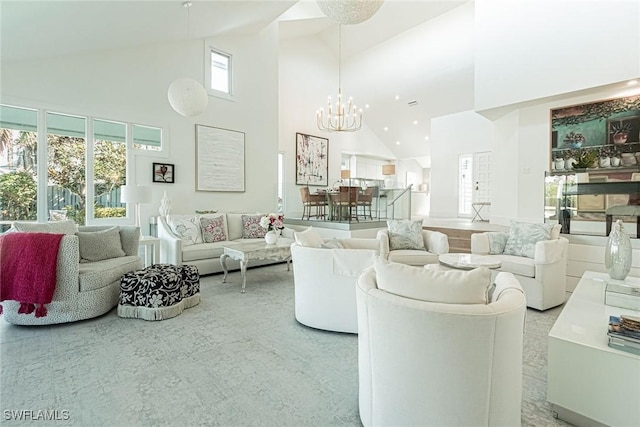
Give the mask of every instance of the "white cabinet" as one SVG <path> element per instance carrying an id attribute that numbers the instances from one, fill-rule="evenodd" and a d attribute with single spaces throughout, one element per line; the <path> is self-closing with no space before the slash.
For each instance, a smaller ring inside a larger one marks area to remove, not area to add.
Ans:
<path id="1" fill-rule="evenodd" d="M 374 159 L 358 156 L 352 156 L 350 160 L 351 162 L 350 168 L 352 172 L 351 176 L 356 178 L 377 179 L 385 179 L 382 175 L 382 164 L 388 164 L 388 162 L 384 160 Z"/>

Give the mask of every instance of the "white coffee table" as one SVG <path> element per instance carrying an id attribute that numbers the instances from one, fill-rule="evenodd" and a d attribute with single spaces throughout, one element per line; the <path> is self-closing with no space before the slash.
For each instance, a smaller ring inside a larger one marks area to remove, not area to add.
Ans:
<path id="1" fill-rule="evenodd" d="M 468 270 L 480 267 L 484 267 L 492 269 L 499 268 L 501 267 L 501 260 L 495 257 L 474 254 L 460 253 L 448 253 L 439 255 L 438 259 L 439 263 L 445 266 L 457 269 L 461 269 Z"/>
<path id="2" fill-rule="evenodd" d="M 609 316 L 625 314 L 639 316 L 640 312 L 604 304 L 605 280 L 611 280 L 607 274 L 586 271 L 557 319 L 548 336 L 548 368 L 547 397 L 552 409 L 559 418 L 575 425 L 588 425 L 635 426 L 640 424 L 640 356 L 609 347 L 607 333 Z M 627 277 L 626 281 L 637 286 L 640 285 L 640 279 Z"/>
<path id="3" fill-rule="evenodd" d="M 267 245 L 263 239 L 257 242 L 242 242 L 229 247 L 225 246 L 223 254 L 220 257 L 220 262 L 224 272 L 223 283 L 225 283 L 228 274 L 228 270 L 226 264 L 226 259 L 229 258 L 240 261 L 240 268 L 242 280 L 242 284 L 241 293 L 245 293 L 246 281 L 246 271 L 250 260 L 277 260 L 286 261 L 287 265 L 287 271 L 290 271 L 291 253 L 290 248 L 291 240 L 285 239 L 278 241 L 275 245 Z"/>

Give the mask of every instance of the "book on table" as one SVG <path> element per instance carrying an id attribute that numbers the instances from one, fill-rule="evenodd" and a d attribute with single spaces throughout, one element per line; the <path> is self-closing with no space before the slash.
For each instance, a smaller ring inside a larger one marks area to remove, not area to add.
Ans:
<path id="1" fill-rule="evenodd" d="M 609 340 L 608 344 L 610 347 L 640 355 L 640 318 L 633 316 L 624 315 L 620 316 L 610 316 L 609 321 L 608 332 Z"/>

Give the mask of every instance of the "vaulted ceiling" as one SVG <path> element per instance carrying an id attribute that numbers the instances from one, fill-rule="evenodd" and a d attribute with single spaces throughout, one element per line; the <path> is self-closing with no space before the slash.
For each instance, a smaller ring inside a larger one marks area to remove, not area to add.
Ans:
<path id="1" fill-rule="evenodd" d="M 343 62 L 356 70 L 361 69 L 360 78 L 350 84 L 350 94 L 356 99 L 364 99 L 371 106 L 366 112 L 365 123 L 398 158 L 420 158 L 430 154 L 429 134 L 431 118 L 473 108 L 473 55 L 465 45 L 471 44 L 471 31 L 447 28 L 430 30 L 428 39 L 414 30 L 428 21 L 437 22 L 437 17 L 469 1 L 440 0 L 386 0 L 378 12 L 369 20 L 357 25 L 343 27 Z M 275 20 L 280 20 L 281 39 L 317 36 L 338 55 L 337 24 L 323 15 L 313 0 L 289 1 L 284 0 L 270 1 L 194 1 L 190 9 L 183 8 L 182 1 L 143 0 L 139 1 L 2 1 L 0 5 L 1 61 L 17 61 L 77 54 L 191 39 L 201 39 L 223 35 L 241 35 L 256 32 Z M 371 64 L 376 64 L 376 72 L 369 72 Z"/>

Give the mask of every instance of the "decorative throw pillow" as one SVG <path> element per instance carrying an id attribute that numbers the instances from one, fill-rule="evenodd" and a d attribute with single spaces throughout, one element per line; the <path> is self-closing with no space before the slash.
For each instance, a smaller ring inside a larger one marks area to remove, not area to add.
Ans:
<path id="1" fill-rule="evenodd" d="M 487 232 L 488 239 L 489 243 L 489 254 L 493 255 L 502 254 L 504 251 L 506 243 L 508 239 L 509 234 L 505 232 Z"/>
<path id="2" fill-rule="evenodd" d="M 181 238 L 183 246 L 192 245 L 198 243 L 203 243 L 203 240 L 200 222 L 198 216 L 190 215 L 167 215 L 167 221 L 172 232 Z"/>
<path id="3" fill-rule="evenodd" d="M 320 248 L 323 243 L 322 237 L 310 226 L 305 230 L 300 232 L 296 231 L 294 234 L 295 241 L 301 246 L 305 247 L 309 247 Z"/>
<path id="4" fill-rule="evenodd" d="M 455 304 L 487 304 L 489 300 L 489 293 L 491 286 L 491 273 L 489 269 L 482 267 L 467 271 L 459 270 L 446 270 L 421 268 L 388 261 L 380 257 L 376 257 L 374 264 L 376 275 L 377 287 L 387 292 L 408 298 L 424 301 Z"/>
<path id="5" fill-rule="evenodd" d="M 215 217 L 200 218 L 201 225 L 203 238 L 205 243 L 209 243 L 228 240 L 225 232 L 224 225 L 225 218 L 222 214 L 221 216 Z"/>
<path id="6" fill-rule="evenodd" d="M 261 238 L 265 236 L 267 230 L 260 225 L 260 221 L 263 215 L 242 215 L 241 219 L 243 224 L 243 238 Z"/>
<path id="7" fill-rule="evenodd" d="M 79 250 L 81 261 L 87 262 L 99 261 L 113 258 L 124 257 L 125 253 L 122 248 L 119 229 L 118 227 L 112 227 L 107 229 L 93 232 L 77 232 L 75 233 L 79 240 Z"/>
<path id="8" fill-rule="evenodd" d="M 550 235 L 553 225 L 549 224 L 534 224 L 528 223 L 512 222 L 509 233 L 509 236 L 504 249 L 504 254 L 534 258 L 535 254 L 535 244 L 539 241 L 550 240 Z"/>
<path id="9" fill-rule="evenodd" d="M 23 232 L 36 232 L 45 233 L 68 234 L 74 235 L 77 230 L 77 226 L 74 221 L 70 220 L 64 221 L 56 221 L 44 223 L 27 222 L 17 221 L 12 224 L 16 231 Z"/>
<path id="10" fill-rule="evenodd" d="M 333 239 L 326 241 L 321 244 L 321 248 L 330 249 L 343 249 L 344 245 L 338 239 L 334 238 Z"/>
<path id="11" fill-rule="evenodd" d="M 426 251 L 422 231 L 422 220 L 388 220 L 387 222 L 389 237 L 389 242 L 390 250 L 394 250 L 409 249 Z"/>

